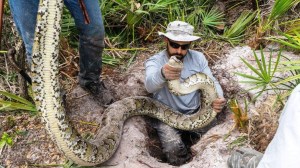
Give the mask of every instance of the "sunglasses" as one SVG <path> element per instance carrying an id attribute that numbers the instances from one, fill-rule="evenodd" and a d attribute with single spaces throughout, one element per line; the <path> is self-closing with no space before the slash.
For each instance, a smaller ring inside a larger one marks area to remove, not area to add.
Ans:
<path id="1" fill-rule="evenodd" d="M 187 44 L 181 45 L 176 43 L 169 40 L 169 43 L 172 48 L 177 49 L 180 47 L 182 50 L 186 50 L 189 49 L 190 45 L 191 44 Z"/>

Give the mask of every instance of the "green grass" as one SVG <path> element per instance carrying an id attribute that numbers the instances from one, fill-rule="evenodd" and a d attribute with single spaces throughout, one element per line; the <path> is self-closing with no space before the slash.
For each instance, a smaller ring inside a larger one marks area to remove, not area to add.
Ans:
<path id="1" fill-rule="evenodd" d="M 34 114 L 37 113 L 37 110 L 35 105 L 29 101 L 17 95 L 4 91 L 0 91 L 0 94 L 11 100 L 8 100 L 0 99 L 0 111 L 8 111 L 21 110 L 25 110 L 34 113 Z"/>

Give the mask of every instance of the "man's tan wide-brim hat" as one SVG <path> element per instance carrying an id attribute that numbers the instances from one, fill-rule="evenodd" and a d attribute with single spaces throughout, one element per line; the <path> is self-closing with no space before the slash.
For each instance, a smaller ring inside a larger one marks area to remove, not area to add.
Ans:
<path id="1" fill-rule="evenodd" d="M 200 39 L 200 37 L 196 36 L 193 35 L 194 27 L 191 25 L 185 22 L 179 21 L 173 21 L 168 24 L 166 31 L 166 33 L 160 32 L 157 33 L 160 35 L 162 35 L 174 41 L 178 41 L 189 42 L 194 41 Z"/>

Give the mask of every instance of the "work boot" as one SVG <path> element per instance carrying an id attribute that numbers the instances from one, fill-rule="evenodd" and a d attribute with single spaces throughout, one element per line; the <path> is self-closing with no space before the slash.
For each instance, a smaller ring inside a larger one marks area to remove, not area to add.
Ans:
<path id="1" fill-rule="evenodd" d="M 98 82 L 91 82 L 87 84 L 84 86 L 82 86 L 83 88 L 84 89 L 91 93 L 95 100 L 96 101 L 97 101 L 99 105 L 103 106 L 107 106 L 113 103 L 114 101 L 114 99 L 110 91 L 107 89 L 102 81 Z"/>
<path id="2" fill-rule="evenodd" d="M 227 164 L 229 168 L 256 168 L 262 158 L 263 154 L 255 150 L 248 148 L 242 148 L 233 152 L 227 161 Z"/>

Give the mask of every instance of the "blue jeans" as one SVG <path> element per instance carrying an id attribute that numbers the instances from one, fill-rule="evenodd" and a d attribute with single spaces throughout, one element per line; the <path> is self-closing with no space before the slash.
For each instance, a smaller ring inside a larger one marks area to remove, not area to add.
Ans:
<path id="1" fill-rule="evenodd" d="M 102 53 L 104 46 L 104 28 L 101 11 L 100 10 L 100 5 L 98 0 L 83 0 L 90 20 L 90 24 L 85 24 L 84 16 L 82 11 L 80 7 L 79 0 L 63 0 L 66 6 L 70 12 L 75 21 L 76 26 L 79 31 L 79 37 L 80 41 L 79 48 L 80 60 L 80 64 L 79 81 L 81 86 L 85 86 L 91 82 L 98 82 L 100 77 L 102 65 Z M 33 44 L 37 13 L 39 2 L 39 0 L 9 0 L 11 11 L 18 31 L 20 35 L 24 42 L 26 50 L 27 62 L 30 66 L 32 58 L 31 56 Z"/>

